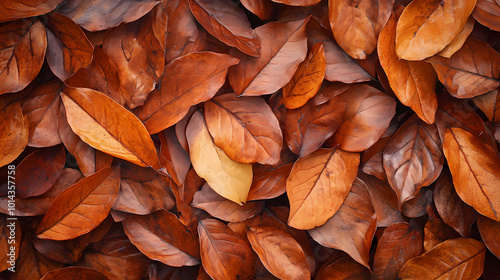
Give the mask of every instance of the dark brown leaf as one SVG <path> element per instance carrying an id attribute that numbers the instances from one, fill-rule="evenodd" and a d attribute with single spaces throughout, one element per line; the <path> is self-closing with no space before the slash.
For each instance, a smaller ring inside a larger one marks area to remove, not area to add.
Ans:
<path id="1" fill-rule="evenodd" d="M 40 280 L 55 280 L 59 279 L 72 280 L 108 280 L 108 277 L 101 273 L 95 270 L 89 268 L 74 266 L 69 267 L 58 269 L 53 270 L 45 274 Z"/>

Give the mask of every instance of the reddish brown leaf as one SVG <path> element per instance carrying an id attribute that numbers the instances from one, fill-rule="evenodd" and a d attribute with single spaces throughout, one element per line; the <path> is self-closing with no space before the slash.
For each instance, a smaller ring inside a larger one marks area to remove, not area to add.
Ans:
<path id="1" fill-rule="evenodd" d="M 459 128 L 451 128 L 446 131 L 443 144 L 443 148 L 453 179 L 453 183 L 460 198 L 481 214 L 500 222 L 500 190 L 498 187 L 500 184 L 500 159 L 492 148 L 482 142 L 473 134 Z"/>
<path id="2" fill-rule="evenodd" d="M 500 85 L 500 54 L 488 44 L 472 38 L 468 38 L 462 48 L 449 58 L 445 58 L 440 56 L 434 56 L 425 60 L 432 64 L 437 73 L 439 79 L 447 89 L 452 96 L 459 98 L 469 98 L 486 93 L 496 88 Z"/>
<path id="3" fill-rule="evenodd" d="M 448 170 L 444 170 L 434 185 L 434 203 L 439 214 L 439 215 L 445 223 L 455 229 L 462 237 L 467 238 L 471 229 L 472 225 L 476 219 L 477 213 L 473 208 L 463 202 L 457 194 L 453 185 L 451 174 Z"/>
<path id="4" fill-rule="evenodd" d="M 279 196 L 283 194 L 286 190 L 286 180 L 290 173 L 294 163 L 290 163 L 282 164 L 275 167 L 268 166 L 264 165 L 253 165 L 253 179 L 252 183 L 247 199 L 249 201 L 254 200 L 271 199 Z"/>
<path id="5" fill-rule="evenodd" d="M 457 34 L 461 32 L 476 3 L 476 0 L 467 1 L 463 0 L 449 0 L 445 1 L 435 0 L 430 1 L 424 0 L 418 0 L 411 3 L 406 7 L 401 15 L 397 25 L 396 34 L 396 51 L 399 58 L 410 60 L 420 60 L 432 56 L 440 51 L 453 41 Z"/>
<path id="6" fill-rule="evenodd" d="M 372 79 L 369 74 L 341 49 L 333 39 L 326 35 L 325 31 L 316 20 L 310 20 L 307 26 L 308 40 L 308 45 L 310 47 L 319 42 L 323 42 L 326 62 L 325 79 L 332 82 L 337 81 L 345 83 L 349 83 L 369 81 Z"/>
<path id="7" fill-rule="evenodd" d="M 226 153 L 228 157 L 238 162 L 247 163 L 258 162 L 262 164 L 268 164 L 273 165 L 279 163 L 283 139 L 278 120 L 276 118 L 271 109 L 261 97 L 238 97 L 232 93 L 219 95 L 204 103 L 205 115 L 206 124 L 215 144 L 219 147 Z"/>
<path id="8" fill-rule="evenodd" d="M 419 231 L 407 223 L 396 223 L 385 229 L 378 242 L 377 249 L 374 258 L 372 279 L 384 279 L 382 280 L 398 279 L 398 273 L 401 268 L 407 261 L 419 255 L 422 249 L 422 237 Z"/>
<path id="9" fill-rule="evenodd" d="M 382 136 L 389 126 L 391 120 L 395 114 L 396 102 L 392 98 L 376 89 L 365 84 L 355 84 L 339 96 L 338 100 L 346 103 L 346 109 L 343 117 L 343 121 L 340 127 L 329 141 L 334 145 L 338 144 L 341 149 L 353 152 L 362 151 L 373 145 Z"/>
<path id="10" fill-rule="evenodd" d="M 280 3 L 293 6 L 311 6 L 316 4 L 320 2 L 322 0 L 272 0 L 273 2 Z"/>
<path id="11" fill-rule="evenodd" d="M 482 239 L 486 246 L 496 257 L 500 256 L 500 238 L 498 234 L 500 231 L 500 223 L 486 217 L 479 215 L 477 221 L 477 225 Z"/>
<path id="12" fill-rule="evenodd" d="M 441 145 L 437 129 L 434 125 L 426 124 L 414 115 L 402 125 L 389 141 L 386 146 L 383 153 L 383 162 L 389 183 L 396 193 L 398 197 L 399 206 L 416 196 L 421 187 L 429 185 L 437 179 L 443 167 L 444 157 L 441 151 Z"/>
<path id="13" fill-rule="evenodd" d="M 480 23 L 495 31 L 500 31 L 500 24 L 498 20 L 500 13 L 500 2 L 493 0 L 477 0 L 477 3 L 471 15 Z"/>
<path id="14" fill-rule="evenodd" d="M 40 280 L 55 280 L 59 279 L 74 280 L 108 280 L 108 277 L 101 273 L 95 270 L 83 267 L 75 266 L 71 266 L 73 267 L 68 267 L 54 270 L 50 271 L 43 276 Z"/>
<path id="15" fill-rule="evenodd" d="M 234 232 L 223 223 L 214 219 L 206 219 L 199 222 L 198 227 L 198 233 L 200 241 L 200 254 L 203 267 L 208 274 L 214 279 L 252 279 L 253 270 L 252 266 L 253 262 L 252 250 L 248 244 L 239 235 Z"/>
<path id="16" fill-rule="evenodd" d="M 28 144 L 29 128 L 29 122 L 24 116 L 20 105 L 18 101 L 11 102 L 5 98 L 0 98 L 0 118 L 2 121 L 0 124 L 0 167 L 4 166 L 10 163 L 14 160 L 21 154 Z"/>
<path id="17" fill-rule="evenodd" d="M 66 159 L 65 151 L 63 145 L 38 150 L 32 153 L 28 156 L 17 166 L 15 179 L 16 189 L 16 196 L 24 199 L 29 197 L 41 195 L 49 190 L 54 184 L 61 173 L 65 163 Z"/>
<path id="18" fill-rule="evenodd" d="M 144 106 L 138 108 L 136 112 L 138 116 L 144 123 L 150 134 L 155 134 L 177 123 L 187 114 L 190 107 L 197 104 L 208 100 L 214 96 L 217 91 L 223 84 L 229 67 L 238 63 L 238 59 L 228 55 L 211 52 L 199 52 L 185 55 L 174 60 L 165 67 L 164 75 L 161 82 L 162 86 L 160 90 L 153 91 L 150 95 Z"/>
<path id="19" fill-rule="evenodd" d="M 167 30 L 167 36 L 166 47 L 167 51 L 166 56 L 166 62 L 170 63 L 173 60 L 179 57 L 194 51 L 198 49 L 200 41 L 198 28 L 196 25 L 196 21 L 190 10 L 188 1 L 182 0 L 166 1 L 166 11 L 168 15 Z"/>
<path id="20" fill-rule="evenodd" d="M 158 1 L 142 0 L 120 0 L 110 2 L 106 0 L 67 0 L 58 7 L 58 12 L 68 17 L 84 28 L 90 31 L 97 31 L 106 29 L 117 26 L 123 22 L 130 22 L 135 21 L 143 16 L 151 10 L 154 6 L 158 4 Z"/>
<path id="21" fill-rule="evenodd" d="M 59 124 L 59 110 L 61 102 L 59 94 L 62 90 L 64 86 L 59 80 L 53 80 L 53 81 L 43 84 L 35 88 L 24 102 L 22 107 L 23 112 L 29 123 L 29 140 L 28 145 L 34 147 L 48 147 L 60 144 L 61 140 L 58 129 Z"/>
<path id="22" fill-rule="evenodd" d="M 468 280 L 478 279 L 483 272 L 485 255 L 486 248 L 482 242 L 472 239 L 457 238 L 457 239 L 448 240 L 438 245 L 428 252 L 412 259 L 406 263 L 399 273 L 399 277 L 406 279 L 454 279 L 458 277 L 461 279 Z"/>
<path id="23" fill-rule="evenodd" d="M 308 100 L 315 96 L 320 88 L 325 75 L 326 63 L 324 52 L 323 43 L 319 42 L 312 47 L 304 61 L 300 64 L 296 72 L 289 83 L 283 87 L 283 103 L 287 109 L 295 109 L 305 105 Z"/>
<path id="24" fill-rule="evenodd" d="M 122 221 L 125 232 L 133 244 L 147 256 L 151 259 L 159 261 L 168 265 L 177 267 L 186 265 L 190 266 L 199 264 L 199 250 L 197 242 L 193 233 L 176 218 L 175 214 L 161 210 L 146 216 L 132 216 Z"/>
<path id="25" fill-rule="evenodd" d="M 58 195 L 48 210 L 36 231 L 38 237 L 47 239 L 58 240 L 66 240 L 75 238 L 90 231 L 99 225 L 107 216 L 118 195 L 120 167 L 109 167 L 81 180 Z"/>
<path id="26" fill-rule="evenodd" d="M 428 210 L 429 216 L 424 228 L 424 248 L 425 252 L 432 250 L 435 246 L 449 239 L 453 239 L 461 236 L 452 228 L 444 223 L 442 219 L 438 217 L 436 212 L 429 205 Z"/>
<path id="27" fill-rule="evenodd" d="M 71 128 L 84 142 L 97 149 L 116 157 L 124 159 L 141 166 L 151 166 L 155 168 L 159 168 L 159 162 L 153 142 L 146 129 L 138 118 L 104 94 L 93 90 L 81 88 L 65 88 L 61 94 L 66 111 L 66 117 Z"/>
<path id="28" fill-rule="evenodd" d="M 48 21 L 46 25 L 47 37 L 47 62 L 53 72 L 60 80 L 64 81 L 70 77 L 81 68 L 85 67 L 91 63 L 94 49 L 92 45 L 78 25 L 66 17 L 58 13 L 51 13 L 48 17 Z"/>
<path id="29" fill-rule="evenodd" d="M 265 20 L 271 18 L 273 14 L 273 4 L 271 0 L 240 0 L 241 4 L 248 10 L 259 17 L 260 19 Z"/>
<path id="30" fill-rule="evenodd" d="M 47 45 L 47 38 L 45 32 L 45 28 L 41 22 L 37 20 L 30 20 L 26 19 L 9 23 L 0 27 L 0 61 L 0 94 L 19 91 L 26 87 L 38 74 L 43 64 Z M 2 6 L 6 2 L 2 2 Z"/>
<path id="31" fill-rule="evenodd" d="M 191 166 L 189 155 L 182 147 L 177 137 L 173 128 L 171 127 L 158 134 L 161 144 L 159 152 L 160 163 L 161 167 L 160 171 L 166 174 L 179 186 L 183 184 L 187 174 Z"/>
<path id="32" fill-rule="evenodd" d="M 352 57 L 356 59 L 366 59 L 369 54 L 371 54 L 377 45 L 377 39 L 382 28 L 386 23 L 390 16 L 394 2 L 394 0 L 381 0 L 375 1 L 367 0 L 363 1 L 343 0 L 336 0 L 334 1 L 329 1 L 329 13 L 330 25 L 336 40 L 340 46 Z"/>
<path id="33" fill-rule="evenodd" d="M 45 14 L 55 9 L 59 3 L 64 0 L 34 0 L 36 1 L 28 0 L 5 0 L 0 3 L 0 22 L 4 22 L 38 16 Z"/>
<path id="34" fill-rule="evenodd" d="M 386 181 L 387 177 L 385 171 L 383 167 L 383 150 L 385 146 L 390 139 L 393 133 L 390 134 L 390 136 L 382 136 L 376 143 L 366 150 L 365 150 L 361 159 L 362 171 L 367 174 L 372 175 L 378 178 L 378 179 Z"/>
<path id="35" fill-rule="evenodd" d="M 129 213 L 140 215 L 146 215 L 158 210 L 163 209 L 168 210 L 173 207 L 175 203 L 168 190 L 171 183 L 169 179 L 159 174 L 152 170 L 126 163 L 121 165 L 121 173 L 120 190 L 117 198 L 113 205 L 113 209 Z"/>
<path id="36" fill-rule="evenodd" d="M 290 203 L 290 214 L 288 220 L 288 225 L 298 229 L 310 229 L 322 225 L 339 210 L 350 190 L 356 176 L 357 170 L 359 163 L 359 154 L 347 152 L 337 149 L 320 149 L 308 156 L 300 158 L 296 161 L 288 178 L 286 183 L 287 193 Z"/>
<path id="37" fill-rule="evenodd" d="M 348 257 L 342 257 L 329 264 L 325 264 L 326 266 L 322 267 L 316 276 L 314 280 L 340 280 L 351 279 L 366 280 L 371 279 L 369 270 L 352 259 Z"/>
<path id="38" fill-rule="evenodd" d="M 403 203 L 401 207 L 401 211 L 404 216 L 411 218 L 416 218 L 424 216 L 427 213 L 426 208 L 431 205 L 433 201 L 433 191 L 428 188 L 422 188 L 415 197 Z"/>
<path id="39" fill-rule="evenodd" d="M 256 227 L 251 227 L 248 231 L 248 239 L 250 242 L 254 251 L 258 254 L 259 258 L 270 273 L 281 279 L 310 279 L 310 274 L 306 258 L 302 249 L 295 239 L 285 232 L 279 229 L 269 226 L 260 226 Z"/>
<path id="40" fill-rule="evenodd" d="M 231 85 L 237 95 L 253 96 L 258 95 L 271 94 L 286 85 L 293 76 L 297 69 L 299 64 L 305 59 L 307 52 L 307 38 L 305 30 L 308 19 L 284 23 L 273 22 L 265 24 L 255 29 L 256 34 L 260 38 L 262 47 L 259 57 L 251 57 L 237 51 L 231 50 L 230 54 L 240 59 L 240 63 L 229 70 L 228 77 Z"/>
<path id="41" fill-rule="evenodd" d="M 364 182 L 357 178 L 354 182 L 350 191 L 342 205 L 336 214 L 331 217 L 325 224 L 308 231 L 313 239 L 323 246 L 341 250 L 347 253 L 356 261 L 369 269 L 369 262 L 370 258 L 369 253 L 372 241 L 377 225 L 375 211 L 372 205 L 369 193 Z"/>
<path id="42" fill-rule="evenodd" d="M 259 38 L 251 27 L 249 22 L 243 11 L 239 7 L 229 0 L 189 0 L 190 9 L 197 20 L 208 32 L 224 43 L 230 46 L 234 46 L 244 53 L 253 56 L 259 56 L 261 46 Z"/>
<path id="43" fill-rule="evenodd" d="M 207 183 L 205 183 L 200 191 L 195 193 L 193 201 L 191 205 L 194 207 L 202 209 L 208 212 L 212 216 L 228 222 L 242 222 L 262 212 L 265 204 L 261 201 L 248 202 L 243 205 L 240 205 L 219 195 L 209 187 Z"/>
<path id="44" fill-rule="evenodd" d="M 396 33 L 396 17 L 393 13 L 385 26 L 381 31 L 377 46 L 379 61 L 387 76 L 391 88 L 400 101 L 405 105 L 410 107 L 424 121 L 430 124 L 434 123 L 434 119 L 438 104 L 435 91 L 437 77 L 430 64 L 419 61 L 408 61 L 399 59 L 396 53 L 396 47 L 395 43 Z"/>
<path id="45" fill-rule="evenodd" d="M 475 105 L 480 108 L 483 113 L 487 116 L 489 120 L 495 123 L 500 123 L 500 95 L 498 89 L 495 89 L 483 95 L 474 97 L 473 100 Z"/>

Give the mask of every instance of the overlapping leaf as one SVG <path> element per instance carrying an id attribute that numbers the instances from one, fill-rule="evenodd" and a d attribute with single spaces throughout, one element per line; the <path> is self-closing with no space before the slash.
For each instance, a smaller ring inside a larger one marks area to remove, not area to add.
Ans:
<path id="1" fill-rule="evenodd" d="M 32 17 L 45 14 L 55 9 L 60 2 L 63 2 L 63 0 L 38 0 L 34 1 L 28 0 L 5 0 L 0 3 L 0 22 L 3 22 Z"/>
<path id="2" fill-rule="evenodd" d="M 22 112 L 21 107 L 18 101 L 8 102 L 10 101 L 2 98 L 0 101 L 0 117 L 2 121 L 0 125 L 0 167 L 10 163 L 14 160 L 21 154 L 28 144 L 29 124 L 28 120 L 24 116 Z"/>

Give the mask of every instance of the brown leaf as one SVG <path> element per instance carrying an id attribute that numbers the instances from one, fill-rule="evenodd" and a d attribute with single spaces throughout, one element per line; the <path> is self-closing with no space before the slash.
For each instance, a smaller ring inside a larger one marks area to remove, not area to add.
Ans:
<path id="1" fill-rule="evenodd" d="M 396 223 L 386 228 L 379 239 L 374 258 L 372 279 L 381 279 L 385 280 L 398 279 L 398 273 L 401 268 L 407 261 L 419 255 L 422 249 L 422 237 L 419 231 L 407 223 Z"/>
<path id="2" fill-rule="evenodd" d="M 482 142 L 473 134 L 459 128 L 450 128 L 446 131 L 443 144 L 443 148 L 453 179 L 453 183 L 460 198 L 481 214 L 500 222 L 500 190 L 498 187 L 500 184 L 500 159 L 492 148 Z"/>
<path id="3" fill-rule="evenodd" d="M 372 205 L 370 196 L 367 190 L 365 183 L 358 178 L 356 178 L 348 195 L 337 213 L 334 215 L 323 225 L 308 231 L 313 239 L 323 246 L 341 250 L 347 253 L 356 261 L 369 269 L 369 262 L 370 258 L 369 254 L 371 245 L 377 226 L 375 211 Z"/>
<path id="4" fill-rule="evenodd" d="M 472 239 L 457 238 L 446 241 L 438 245 L 428 252 L 412 259 L 406 263 L 399 273 L 399 277 L 406 279 L 437 279 L 442 277 L 442 279 L 451 279 L 459 276 L 464 280 L 469 280 L 478 279 L 483 272 L 485 255 L 486 248 L 482 242 Z"/>
<path id="5" fill-rule="evenodd" d="M 441 145 L 437 129 L 434 125 L 426 124 L 414 115 L 402 125 L 389 141 L 386 146 L 383 153 L 383 162 L 389 183 L 396 193 L 398 197 L 399 206 L 416 196 L 421 187 L 429 185 L 436 180 L 443 168 L 444 157 L 441 151 Z"/>
<path id="6" fill-rule="evenodd" d="M 243 11 L 239 7 L 229 0 L 189 0 L 190 9 L 197 20 L 208 32 L 226 44 L 237 48 L 242 52 L 249 55 L 258 57 L 260 52 L 260 41 L 254 30 L 252 30 L 247 18 Z"/>
<path id="7" fill-rule="evenodd" d="M 47 83 L 38 86 L 32 91 L 22 105 L 23 112 L 29 123 L 29 140 L 28 145 L 34 147 L 48 147 L 57 145 L 61 143 L 61 140 L 58 129 L 59 123 L 59 110 L 61 102 L 59 94 L 62 90 L 64 86 L 61 82 L 56 79 Z"/>
<path id="8" fill-rule="evenodd" d="M 467 238 L 471 229 L 472 225 L 476 219 L 477 213 L 474 209 L 462 201 L 455 190 L 450 172 L 445 169 L 437 180 L 435 184 L 433 197 L 435 206 L 439 215 L 445 223 L 455 229 L 462 237 Z"/>
<path id="9" fill-rule="evenodd" d="M 189 153 L 184 150 L 181 145 L 176 135 L 173 127 L 171 127 L 158 134 L 161 144 L 159 151 L 159 155 L 161 168 L 160 171 L 167 174 L 178 186 L 182 185 L 191 166 L 191 162 L 189 157 Z"/>
<path id="10" fill-rule="evenodd" d="M 186 130 L 186 134 L 189 144 L 189 151 L 192 164 L 198 175 L 206 180 L 212 189 L 220 195 L 239 204 L 246 202 L 247 197 L 252 181 L 252 166 L 247 163 L 241 163 L 231 160 L 221 149 L 216 146 L 211 137 L 201 113 L 195 112 Z"/>
<path id="11" fill-rule="evenodd" d="M 281 164 L 276 167 L 274 167 L 263 165 L 253 165 L 253 179 L 252 183 L 247 199 L 249 201 L 254 200 L 271 199 L 279 196 L 286 192 L 286 180 L 290 173 L 293 166 L 293 162 L 290 162 L 285 164 Z"/>
<path id="12" fill-rule="evenodd" d="M 26 87 L 38 74 L 43 65 L 47 44 L 47 39 L 44 26 L 41 22 L 35 19 L 31 20 L 26 19 L 9 23 L 0 27 L 0 57 L 0 94 L 19 91 Z"/>
<path id="13" fill-rule="evenodd" d="M 481 24 L 495 31 L 500 31 L 500 24 L 498 21 L 498 16 L 500 13 L 500 2 L 493 0 L 477 0 L 477 3 L 471 15 Z"/>
<path id="14" fill-rule="evenodd" d="M 495 89 L 487 93 L 479 96 L 477 96 L 472 99 L 474 103 L 486 116 L 490 121 L 496 123 L 500 123 L 500 95 L 498 89 Z"/>
<path id="15" fill-rule="evenodd" d="M 306 104 L 308 100 L 315 96 L 321 86 L 324 76 L 325 76 L 326 62 L 324 51 L 323 43 L 319 42 L 314 45 L 309 52 L 306 58 L 298 67 L 296 72 L 289 83 L 283 87 L 283 103 L 287 109 L 296 109 Z"/>
<path id="16" fill-rule="evenodd" d="M 474 17 L 470 16 L 465 25 L 462 31 L 454 38 L 452 42 L 448 45 L 441 51 L 437 54 L 444 57 L 449 58 L 462 47 L 469 36 L 473 30 L 475 21 L 474 22 Z"/>
<path id="17" fill-rule="evenodd" d="M 239 235 L 234 232 L 223 223 L 214 219 L 206 219 L 199 222 L 198 227 L 198 233 L 200 241 L 200 254 L 203 267 L 208 274 L 214 279 L 252 279 L 252 267 L 253 261 L 252 250 L 248 244 Z"/>
<path id="18" fill-rule="evenodd" d="M 263 164 L 273 165 L 278 163 L 280 159 L 280 154 L 283 142 L 283 138 L 278 120 L 263 98 L 259 97 L 238 97 L 232 93 L 219 95 L 204 103 L 206 125 L 216 145 L 222 149 L 227 155 L 227 156 L 235 161 L 243 163 L 250 163 L 257 162 Z"/>
<path id="19" fill-rule="evenodd" d="M 212 216 L 221 220 L 231 222 L 242 222 L 262 212 L 265 203 L 261 201 L 256 201 L 248 202 L 243 205 L 240 205 L 219 195 L 209 187 L 207 183 L 205 183 L 202 188 L 202 189 L 195 193 L 193 201 L 191 205 L 194 207 L 202 209 L 208 212 Z"/>
<path id="20" fill-rule="evenodd" d="M 221 54 L 212 52 L 201 52 L 197 53 L 193 53 L 177 58 L 166 66 L 163 77 L 161 81 L 162 86 L 160 90 L 156 90 L 151 93 L 143 106 L 139 107 L 135 114 L 143 121 L 150 134 L 155 134 L 177 123 L 187 114 L 190 107 L 197 104 L 211 99 L 224 83 L 226 76 L 229 67 L 238 63 L 238 59 L 225 54 Z"/>
<path id="21" fill-rule="evenodd" d="M 395 42 L 396 34 L 396 18 L 393 12 L 385 26 L 380 33 L 377 50 L 380 63 L 386 74 L 391 88 L 400 101 L 405 105 L 410 107 L 424 121 L 430 124 L 434 123 L 434 119 L 438 104 L 435 92 L 436 82 L 437 78 L 435 72 L 428 63 L 420 61 L 407 61 L 399 58 L 396 53 L 396 46 Z"/>
<path id="22" fill-rule="evenodd" d="M 36 233 L 39 238 L 58 240 L 66 240 L 75 238 L 88 232 L 99 225 L 107 216 L 118 195 L 120 167 L 109 167 L 81 180 L 61 193 L 54 201 L 48 210 L 37 229 Z"/>
<path id="23" fill-rule="evenodd" d="M 343 0 L 337 0 L 333 1 L 329 1 L 329 13 L 330 25 L 334 36 L 340 47 L 345 50 L 347 54 L 356 59 L 366 59 L 368 55 L 372 53 L 377 45 L 377 39 L 382 28 L 386 23 L 390 16 L 394 2 L 394 0 L 381 0 L 375 1 L 367 0 L 363 1 Z"/>
<path id="24" fill-rule="evenodd" d="M 444 85 L 451 95 L 458 98 L 469 98 L 486 93 L 496 88 L 500 85 L 499 76 L 500 78 L 500 54 L 488 44 L 472 38 L 468 38 L 462 48 L 449 58 L 445 58 L 440 56 L 434 56 L 425 60 L 432 64 L 437 73 L 439 79 Z"/>
<path id="25" fill-rule="evenodd" d="M 200 44 L 198 28 L 196 24 L 196 20 L 192 14 L 189 7 L 189 1 L 181 0 L 166 1 L 166 11 L 168 15 L 167 28 L 167 36 L 166 47 L 167 51 L 166 56 L 166 62 L 170 63 L 173 60 L 179 57 L 197 50 Z"/>
<path id="26" fill-rule="evenodd" d="M 237 95 L 253 96 L 273 93 L 287 84 L 293 76 L 299 65 L 305 58 L 307 54 L 307 36 L 305 30 L 308 19 L 284 23 L 274 22 L 265 24 L 255 29 L 257 35 L 261 41 L 261 47 L 260 57 L 251 57 L 231 49 L 230 54 L 240 59 L 240 63 L 229 70 L 228 77 L 230 83 Z"/>
<path id="27" fill-rule="evenodd" d="M 60 80 L 64 81 L 70 77 L 80 69 L 85 67 L 91 63 L 94 49 L 92 45 L 78 25 L 66 17 L 58 13 L 52 13 L 48 15 L 48 20 L 46 24 L 47 40 L 47 62 L 53 72 Z"/>
<path id="28" fill-rule="evenodd" d="M 123 227 L 125 232 L 133 244 L 147 256 L 151 259 L 159 261 L 168 265 L 178 267 L 187 265 L 190 266 L 199 264 L 199 250 L 197 241 L 193 233 L 185 226 L 181 223 L 175 215 L 164 210 L 161 210 L 146 216 L 132 216 L 122 221 Z"/>
<path id="29" fill-rule="evenodd" d="M 140 20 L 130 23 L 121 25 L 108 31 L 104 37 L 102 47 L 104 51 L 115 64 L 118 67 L 122 94 L 125 100 L 128 108 L 133 108 L 143 105 L 148 95 L 155 87 L 160 82 L 160 78 L 164 72 L 165 57 L 163 48 L 153 30 L 154 22 L 152 14 L 148 14 Z"/>
<path id="30" fill-rule="evenodd" d="M 310 6 L 315 5 L 321 1 L 322 0 L 272 0 L 273 2 L 280 3 L 293 6 Z"/>
<path id="31" fill-rule="evenodd" d="M 24 116 L 19 102 L 15 101 L 11 102 L 3 98 L 0 98 L 0 118 L 2 121 L 0 124 L 0 167 L 7 165 L 17 158 L 24 150 L 28 144 L 29 128 L 29 122 Z"/>
<path id="32" fill-rule="evenodd" d="M 16 185 L 16 195 L 20 198 L 26 198 L 40 195 L 48 191 L 53 186 L 63 169 L 66 159 L 65 151 L 63 145 L 37 150 L 29 155 L 20 162 L 16 169 L 15 183 Z"/>
<path id="33" fill-rule="evenodd" d="M 325 79 L 333 82 L 337 81 L 345 83 L 349 83 L 369 81 L 372 79 L 370 75 L 348 55 L 341 49 L 333 39 L 326 35 L 325 31 L 316 20 L 310 20 L 307 25 L 308 43 L 309 47 L 310 47 L 319 42 L 323 42 L 326 62 Z"/>
<path id="34" fill-rule="evenodd" d="M 498 233 L 500 230 L 500 222 L 495 221 L 486 217 L 479 215 L 477 221 L 477 225 L 482 239 L 486 246 L 496 257 L 500 256 L 500 239 Z"/>
<path id="35" fill-rule="evenodd" d="M 120 0 L 110 2 L 106 0 L 67 0 L 58 7 L 58 12 L 71 19 L 82 27 L 90 31 L 96 31 L 108 29 L 117 26 L 123 22 L 133 22 L 140 18 L 150 11 L 154 6 L 158 4 L 158 1 L 130 0 Z"/>
<path id="36" fill-rule="evenodd" d="M 371 279 L 369 270 L 352 259 L 348 257 L 342 257 L 329 264 L 325 264 L 326 266 L 322 267 L 316 276 L 314 280 L 343 280 L 350 279 L 367 280 Z"/>
<path id="37" fill-rule="evenodd" d="M 66 116 L 69 124 L 74 132 L 85 142 L 96 149 L 100 150 L 113 156 L 124 159 L 141 166 L 151 166 L 154 168 L 159 168 L 159 162 L 153 142 L 148 132 L 142 123 L 134 115 L 102 93 L 90 89 L 78 88 L 65 88 L 61 94 L 62 99 L 66 110 Z"/>
<path id="38" fill-rule="evenodd" d="M 302 249 L 295 239 L 285 232 L 274 227 L 268 226 L 259 226 L 257 227 L 251 227 L 248 231 L 248 239 L 254 251 L 258 254 L 259 258 L 270 273 L 281 279 L 310 279 L 310 274 L 306 258 Z"/>
<path id="39" fill-rule="evenodd" d="M 401 211 L 404 216 L 411 218 L 416 218 L 424 216 L 427 213 L 426 208 L 431 205 L 433 201 L 433 193 L 432 189 L 428 188 L 422 188 L 415 197 L 403 203 L 401 207 Z"/>
<path id="40" fill-rule="evenodd" d="M 64 0 L 37 0 L 33 1 L 17 0 L 5 0 L 0 3 L 0 22 L 5 22 L 14 20 L 27 18 L 41 15 L 45 14 L 55 9 L 59 3 Z"/>
<path id="41" fill-rule="evenodd" d="M 158 210 L 163 209 L 168 210 L 173 207 L 175 203 L 169 192 L 170 180 L 152 170 L 127 163 L 121 164 L 121 171 L 120 190 L 117 198 L 113 205 L 113 209 L 129 213 L 140 215 L 146 215 Z"/>
<path id="42" fill-rule="evenodd" d="M 459 238 L 460 236 L 454 229 L 447 225 L 445 223 L 442 219 L 438 217 L 436 212 L 435 212 L 430 205 L 428 208 L 428 219 L 425 224 L 424 231 L 424 248 L 425 252 L 432 250 L 435 246 L 449 239 Z"/>
<path id="43" fill-rule="evenodd" d="M 59 279 L 72 280 L 108 280 L 108 277 L 101 273 L 93 269 L 83 267 L 75 266 L 71 266 L 73 267 L 68 267 L 54 270 L 50 271 L 43 276 L 40 280 L 55 280 Z"/>
<path id="44" fill-rule="evenodd" d="M 378 179 L 386 181 L 387 177 L 385 171 L 383 167 L 383 150 L 394 132 L 386 136 L 382 136 L 376 143 L 366 150 L 364 152 L 362 156 L 361 161 L 362 171 L 368 175 L 372 175 L 378 178 Z"/>
<path id="45" fill-rule="evenodd" d="M 469 1 L 459 0 L 448 0 L 444 1 L 436 0 L 429 1 L 425 0 L 418 0 L 411 3 L 406 7 L 401 15 L 397 25 L 396 34 L 396 51 L 399 58 L 410 60 L 421 60 L 431 56 L 439 52 L 452 42 L 456 35 L 460 33 L 464 27 L 468 18 L 476 4 L 476 0 Z"/>
<path id="46" fill-rule="evenodd" d="M 350 190 L 356 176 L 357 170 L 359 163 L 359 154 L 347 152 L 337 149 L 320 149 L 308 156 L 300 158 L 296 161 L 288 178 L 286 184 L 288 198 L 290 202 L 290 214 L 288 220 L 288 225 L 298 229 L 310 229 L 322 225 L 339 210 Z"/>
<path id="47" fill-rule="evenodd" d="M 272 17 L 273 13 L 273 8 L 274 6 L 271 0 L 240 0 L 241 4 L 248 10 L 259 17 L 260 19 L 264 20 L 269 19 Z"/>
<path id="48" fill-rule="evenodd" d="M 339 101 L 347 103 L 342 124 L 330 140 L 332 145 L 337 145 L 344 150 L 354 152 L 362 151 L 373 145 L 382 136 L 389 126 L 391 120 L 395 114 L 396 102 L 392 98 L 376 89 L 365 84 L 355 84 L 338 97 Z"/>

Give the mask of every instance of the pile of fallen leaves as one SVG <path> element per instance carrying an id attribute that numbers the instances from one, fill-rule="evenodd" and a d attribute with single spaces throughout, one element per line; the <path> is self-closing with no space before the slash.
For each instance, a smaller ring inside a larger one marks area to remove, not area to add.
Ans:
<path id="1" fill-rule="evenodd" d="M 1 279 L 147 279 L 152 280 L 175 279 L 500 279 L 500 160 L 499 155 L 500 127 L 500 0 L 491 0 L 207 0 L 1 0 L 0 5 L 0 212 L 0 264 Z"/>

